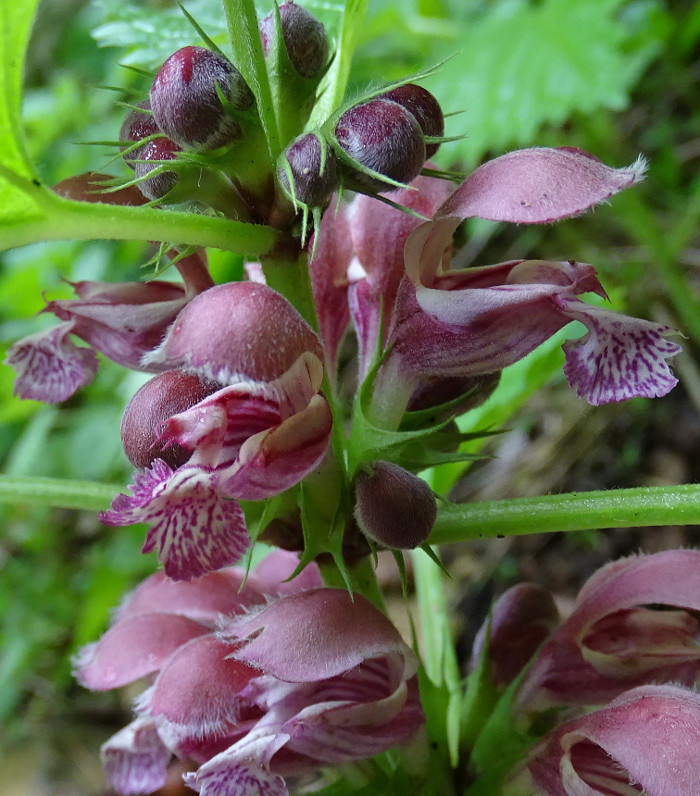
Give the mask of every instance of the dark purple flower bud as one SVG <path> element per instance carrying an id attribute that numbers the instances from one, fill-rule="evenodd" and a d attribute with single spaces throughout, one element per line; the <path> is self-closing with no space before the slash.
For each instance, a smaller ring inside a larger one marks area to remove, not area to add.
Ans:
<path id="1" fill-rule="evenodd" d="M 334 152 L 315 133 L 308 133 L 298 138 L 290 144 L 280 158 L 277 174 L 280 183 L 284 191 L 293 201 L 312 207 L 325 205 L 338 187 L 338 163 Z"/>
<path id="2" fill-rule="evenodd" d="M 381 95 L 380 98 L 394 101 L 406 109 L 415 117 L 425 136 L 436 137 L 444 135 L 444 117 L 440 106 L 436 98 L 429 91 L 418 85 L 409 83 L 393 89 Z M 439 143 L 426 143 L 426 159 L 431 157 L 438 151 Z"/>
<path id="3" fill-rule="evenodd" d="M 239 72 L 224 56 L 201 47 L 189 46 L 177 51 L 166 60 L 157 73 L 150 91 L 150 102 L 156 122 L 163 132 L 181 146 L 205 150 L 211 150 L 229 143 L 241 135 L 241 128 L 228 109 L 240 111 L 248 109 L 253 103 L 254 97 Z M 230 108 L 224 108 L 219 93 L 223 95 Z"/>
<path id="4" fill-rule="evenodd" d="M 437 515 L 437 507 L 434 495 L 426 482 L 398 465 L 384 461 L 374 461 L 369 466 L 370 470 L 359 470 L 355 480 L 355 518 L 360 528 L 367 536 L 384 546 L 395 549 L 413 549 L 428 540 Z"/>
<path id="5" fill-rule="evenodd" d="M 177 444 L 160 438 L 160 427 L 166 420 L 190 408 L 220 388 L 219 384 L 202 380 L 195 375 L 173 370 L 158 375 L 141 387 L 128 404 L 122 418 L 121 429 L 122 442 L 128 459 L 137 468 L 147 468 L 158 458 L 163 459 L 172 469 L 176 469 L 189 459 L 192 452 Z"/>
<path id="6" fill-rule="evenodd" d="M 150 102 L 147 100 L 137 103 L 137 108 L 142 108 L 142 111 L 131 109 L 125 118 L 120 130 L 119 139 L 123 144 L 128 145 L 146 138 L 161 132 L 150 110 Z M 125 162 L 130 168 L 135 169 L 134 161 L 140 158 L 141 147 L 128 150 L 124 157 Z"/>
<path id="7" fill-rule="evenodd" d="M 133 161 L 132 166 L 137 177 L 144 178 L 137 184 L 142 193 L 150 200 L 157 200 L 162 198 L 174 188 L 178 180 L 177 174 L 169 170 L 162 170 L 150 177 L 146 176 L 163 165 L 160 161 L 175 160 L 181 149 L 170 138 L 157 138 L 147 143 L 142 147 L 138 149 L 138 159 Z"/>
<path id="8" fill-rule="evenodd" d="M 306 10 L 292 2 L 287 2 L 279 6 L 282 34 L 290 61 L 298 73 L 304 78 L 313 78 L 319 75 L 328 61 L 329 45 L 328 37 L 324 26 Z M 264 56 L 268 55 L 273 36 L 274 26 L 274 12 L 270 12 L 261 22 L 259 27 Z"/>
<path id="9" fill-rule="evenodd" d="M 415 117 L 398 103 L 384 99 L 375 99 L 351 108 L 340 116 L 335 129 L 335 137 L 340 148 L 351 158 L 361 165 L 400 183 L 408 183 L 418 175 L 425 161 L 426 155 L 423 133 Z M 350 174 L 350 185 L 355 182 L 360 188 L 375 191 L 392 190 L 389 184 L 359 171 L 352 170 Z"/>

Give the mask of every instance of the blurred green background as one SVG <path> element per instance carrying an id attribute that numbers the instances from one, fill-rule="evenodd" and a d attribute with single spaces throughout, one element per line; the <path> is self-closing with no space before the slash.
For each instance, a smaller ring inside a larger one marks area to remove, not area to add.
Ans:
<path id="1" fill-rule="evenodd" d="M 551 491 L 698 481 L 699 422 L 700 266 L 700 4 L 638 0 L 371 0 L 354 65 L 351 92 L 397 79 L 447 59 L 437 73 L 425 81 L 449 115 L 446 134 L 465 137 L 440 149 L 439 166 L 466 170 L 509 149 L 536 144 L 579 146 L 615 166 L 629 165 L 641 151 L 651 160 L 646 182 L 584 218 L 531 229 L 471 221 L 461 262 L 483 264 L 528 256 L 589 261 L 599 269 L 615 307 L 683 330 L 685 351 L 674 363 L 682 384 L 666 399 L 591 410 L 566 390 L 560 368 L 563 356 L 554 343 L 514 370 L 477 419 L 513 428 L 490 451 L 498 456 L 460 479 L 455 494 L 464 499 L 541 494 Z M 92 514 L 0 503 L 0 752 L 6 756 L 0 794 L 99 794 L 101 783 L 96 747 L 128 718 L 129 704 L 125 695 L 89 695 L 72 683 L 69 658 L 79 646 L 96 638 L 124 591 L 155 568 L 154 558 L 141 556 L 142 528 L 107 529 Z M 88 169 L 127 173 L 107 147 L 84 142 L 116 140 L 125 110 L 119 102 L 142 99 L 149 83 L 134 67 L 151 71 L 176 48 L 198 40 L 178 9 L 165 1 L 46 0 L 39 10 L 27 67 L 24 115 L 30 151 L 44 182 L 52 183 Z M 58 408 L 12 398 L 12 370 L 0 367 L 0 471 L 15 476 L 49 476 L 126 484 L 131 473 L 119 441 L 119 415 L 143 379 L 103 360 L 95 382 Z M 153 253 L 145 243 L 60 242 L 30 246 L 0 255 L 0 344 L 4 350 L 15 340 L 51 324 L 50 317 L 38 316 L 43 297 L 70 297 L 69 279 L 127 280 L 144 278 L 142 266 Z M 543 573 L 542 542 L 447 554 L 469 566 L 455 569 L 454 603 L 469 611 L 476 583 L 505 583 L 517 577 L 549 577 L 564 593 L 608 555 L 640 545 L 645 537 L 627 534 L 619 544 L 581 533 L 561 543 L 582 565 Z M 215 0 L 184 3 L 211 37 L 225 45 L 224 19 Z M 336 31 L 341 8 L 335 3 L 307 2 L 306 7 Z M 235 257 L 219 253 L 212 258 L 216 279 L 232 278 L 241 266 Z M 445 490 L 462 474 L 452 469 L 442 479 Z M 695 537 L 666 535 L 667 543 L 691 543 Z M 489 596 L 498 585 L 475 591 Z"/>

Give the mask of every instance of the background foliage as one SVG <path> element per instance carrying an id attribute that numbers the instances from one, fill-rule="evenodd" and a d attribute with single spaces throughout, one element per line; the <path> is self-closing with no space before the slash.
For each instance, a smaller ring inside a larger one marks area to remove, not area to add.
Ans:
<path id="1" fill-rule="evenodd" d="M 371 0 L 353 69 L 353 93 L 449 59 L 426 83 L 450 113 L 447 133 L 465 137 L 441 149 L 439 165 L 468 170 L 485 157 L 531 143 L 582 146 L 612 165 L 627 165 L 642 150 L 652 161 L 647 183 L 586 218 L 549 227 L 509 228 L 483 222 L 469 223 L 462 262 L 493 263 L 530 254 L 588 260 L 600 269 L 617 307 L 679 327 L 686 334 L 686 353 L 675 363 L 682 383 L 672 398 L 591 412 L 558 390 L 562 357 L 556 340 L 510 370 L 494 398 L 464 421 L 471 426 L 510 424 L 516 430 L 503 438 L 522 443 L 512 469 L 513 452 L 500 448 L 501 472 L 487 464 L 459 484 L 460 495 L 515 496 L 552 490 L 637 485 L 647 479 L 649 442 L 661 426 L 676 426 L 679 450 L 697 430 L 700 384 L 697 357 L 700 334 L 699 278 L 700 158 L 700 6 L 692 2 L 637 0 Z M 89 513 L 54 511 L 40 506 L 4 504 L 0 506 L 0 725 L 10 773 L 17 767 L 30 782 L 24 793 L 91 793 L 100 789 L 94 749 L 129 706 L 114 695 L 89 699 L 71 682 L 69 656 L 78 646 L 96 637 L 123 591 L 154 568 L 153 558 L 139 556 L 142 529 L 106 529 Z M 44 183 L 51 184 L 81 171 L 103 168 L 111 156 L 110 148 L 82 142 L 115 140 L 125 111 L 120 102 L 142 98 L 149 82 L 137 69 L 152 70 L 175 49 L 198 38 L 180 11 L 165 0 L 45 0 L 39 10 L 29 53 L 22 110 L 30 157 Z M 12 370 L 0 367 L 0 467 L 4 473 L 126 483 L 130 471 L 119 442 L 119 414 L 142 379 L 104 361 L 95 382 L 58 409 L 12 398 Z M 36 244 L 0 255 L 0 347 L 50 322 L 40 314 L 43 296 L 70 297 L 65 279 L 137 280 L 151 251 L 144 243 L 59 243 Z M 191 0 L 185 5 L 212 38 L 223 46 L 225 23 L 216 0 Z M 241 263 L 230 254 L 213 254 L 215 279 L 237 278 Z M 330 2 L 304 3 L 336 32 L 342 8 Z M 498 582 L 523 574 L 524 563 L 513 553 L 499 558 Z M 462 474 L 461 468 L 446 468 L 433 478 L 438 491 L 446 492 Z M 31 738 L 38 752 L 29 767 L 20 764 L 19 743 Z M 580 535 L 569 542 L 578 552 L 595 548 L 598 537 Z M 460 574 L 456 574 L 454 602 L 472 608 L 478 601 L 459 593 Z M 698 479 L 697 465 L 673 473 L 679 481 Z M 566 417 L 558 436 L 545 433 L 552 417 Z M 5 201 L 0 213 L 6 223 L 18 208 Z M 520 408 L 546 382 L 550 388 Z M 109 167 L 114 174 L 126 172 L 118 162 Z"/>

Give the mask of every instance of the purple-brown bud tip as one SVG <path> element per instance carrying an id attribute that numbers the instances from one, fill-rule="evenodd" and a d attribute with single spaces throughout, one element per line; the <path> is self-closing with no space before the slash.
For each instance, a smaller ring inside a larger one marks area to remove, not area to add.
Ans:
<path id="1" fill-rule="evenodd" d="M 314 78 L 320 74 L 328 61 L 329 47 L 328 37 L 324 25 L 303 8 L 291 1 L 279 6 L 282 34 L 290 61 L 298 73 L 304 78 Z M 261 22 L 259 27 L 264 56 L 268 54 L 274 31 L 274 12 L 270 12 Z"/>
<path id="2" fill-rule="evenodd" d="M 355 480 L 355 518 L 360 528 L 369 538 L 386 547 L 394 549 L 412 549 L 422 544 L 428 539 L 437 515 L 436 500 L 429 486 L 421 479 L 398 465 L 384 461 L 374 461 L 369 466 L 370 470 L 359 470 Z"/>
<path id="3" fill-rule="evenodd" d="M 153 114 L 158 125 L 163 132 L 181 146 L 205 150 L 211 150 L 229 143 L 241 135 L 240 126 L 223 105 L 219 91 L 232 110 L 245 110 L 253 104 L 254 97 L 239 72 L 224 56 L 202 47 L 188 46 L 177 51 L 166 60 L 157 73 L 150 91 L 150 100 Z"/>
<path id="4" fill-rule="evenodd" d="M 190 408 L 220 388 L 218 384 L 201 380 L 197 376 L 174 370 L 160 374 L 150 380 L 138 390 L 125 409 L 121 424 L 121 434 L 124 450 L 131 463 L 138 468 L 148 468 L 156 458 L 163 459 L 173 470 L 182 465 L 190 458 L 192 452 L 177 444 L 167 444 L 159 439 L 161 424 L 171 417 Z"/>
<path id="5" fill-rule="evenodd" d="M 426 151 L 423 132 L 416 118 L 400 104 L 390 100 L 378 98 L 351 108 L 342 115 L 336 124 L 335 135 L 339 147 L 358 164 L 400 183 L 408 183 L 418 175 L 426 159 Z M 356 183 L 360 188 L 375 191 L 391 190 L 391 185 L 358 170 L 352 170 L 349 175 L 351 184 Z"/>
<path id="6" fill-rule="evenodd" d="M 338 186 L 338 166 L 337 159 L 332 149 L 324 144 L 316 134 L 308 133 L 301 136 L 291 143 L 280 157 L 278 169 L 278 179 L 284 191 L 292 200 L 310 207 L 322 206 L 327 203 Z"/>
<path id="7" fill-rule="evenodd" d="M 390 100 L 399 104 L 411 113 L 415 118 L 425 136 L 438 137 L 444 135 L 444 118 L 442 110 L 436 98 L 429 91 L 418 85 L 409 83 L 393 89 L 381 95 L 380 98 Z M 426 158 L 430 158 L 438 151 L 439 143 L 425 143 Z"/>

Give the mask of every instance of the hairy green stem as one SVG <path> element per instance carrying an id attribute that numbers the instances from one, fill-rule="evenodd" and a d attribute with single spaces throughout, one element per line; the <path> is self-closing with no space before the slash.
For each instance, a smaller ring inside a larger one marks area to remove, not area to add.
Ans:
<path id="1" fill-rule="evenodd" d="M 512 536 L 537 533 L 623 527 L 700 524 L 700 485 L 680 485 L 667 487 L 645 487 L 629 489 L 596 491 L 467 504 L 450 504 L 441 506 L 430 540 L 431 545 L 476 538 Z"/>
<path id="2" fill-rule="evenodd" d="M 107 509 L 112 499 L 119 491 L 125 488 L 121 485 L 51 478 L 17 477 L 0 475 L 0 502 L 13 503 L 25 503 L 77 510 L 98 511 Z"/>

